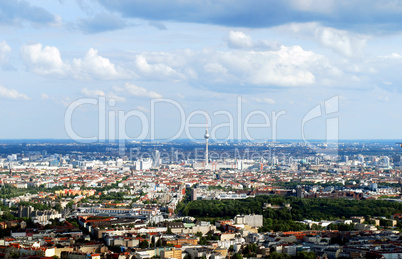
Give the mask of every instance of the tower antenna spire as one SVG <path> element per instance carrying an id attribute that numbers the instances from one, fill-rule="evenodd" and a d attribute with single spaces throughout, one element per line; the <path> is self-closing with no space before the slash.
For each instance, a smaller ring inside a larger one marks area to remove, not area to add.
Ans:
<path id="1" fill-rule="evenodd" d="M 207 166 L 209 161 L 208 156 L 208 140 L 210 136 L 208 132 L 208 121 L 206 118 L 206 130 L 204 136 L 204 137 L 206 141 L 206 145 L 205 160 L 205 166 Z"/>

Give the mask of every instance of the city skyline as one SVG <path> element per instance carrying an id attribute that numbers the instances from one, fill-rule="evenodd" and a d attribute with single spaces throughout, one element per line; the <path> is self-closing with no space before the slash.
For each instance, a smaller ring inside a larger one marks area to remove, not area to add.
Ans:
<path id="1" fill-rule="evenodd" d="M 234 4 L 223 0 L 210 3 L 202 1 L 170 1 L 168 6 L 162 1 L 98 1 L 17 1 L 0 3 L 0 26 L 2 33 L 0 40 L 0 97 L 1 117 L 0 139 L 71 139 L 66 128 L 66 110 L 79 99 L 86 98 L 97 102 L 104 96 L 106 103 L 105 117 L 100 116 L 97 105 L 82 105 L 72 113 L 72 129 L 86 137 L 97 135 L 103 126 L 108 137 L 112 127 L 119 133 L 119 112 L 126 114 L 132 110 L 147 118 L 150 129 L 144 139 L 149 139 L 151 134 L 152 101 L 166 99 L 179 105 L 166 104 L 155 108 L 155 139 L 168 139 L 176 134 L 178 124 L 199 123 L 205 125 L 205 117 L 199 114 L 190 121 L 182 121 L 177 107 L 181 106 L 187 119 L 193 112 L 203 111 L 211 117 L 211 141 L 226 138 L 225 129 L 218 130 L 214 139 L 212 127 L 229 122 L 223 112 L 233 115 L 234 139 L 248 139 L 243 131 L 239 136 L 237 124 L 241 121 L 241 132 L 248 114 L 262 111 L 249 121 L 261 124 L 265 115 L 270 121 L 270 126 L 250 133 L 252 138 L 261 141 L 288 139 L 302 139 L 302 126 L 307 114 L 319 105 L 322 114 L 305 123 L 304 134 L 307 139 L 326 139 L 328 135 L 327 119 L 338 118 L 338 131 L 330 133 L 337 139 L 402 139 L 402 121 L 399 116 L 401 93 L 399 67 L 402 61 L 402 52 L 400 31 L 402 4 L 392 1 L 374 1 L 370 6 L 361 1 L 257 1 L 252 4 L 246 1 L 239 1 Z M 135 138 L 144 127 L 136 118 L 130 118 L 124 126 L 126 135 Z M 336 107 L 332 114 L 327 113 L 325 102 L 337 97 Z M 193 130 L 192 136 L 202 140 L 205 128 Z M 281 112 L 285 112 L 273 126 L 273 116 Z M 189 137 L 184 132 L 177 139 Z"/>

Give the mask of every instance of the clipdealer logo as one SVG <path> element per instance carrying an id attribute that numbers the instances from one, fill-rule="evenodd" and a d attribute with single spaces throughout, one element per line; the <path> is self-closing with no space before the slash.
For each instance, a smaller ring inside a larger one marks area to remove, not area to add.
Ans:
<path id="1" fill-rule="evenodd" d="M 325 100 L 323 104 L 319 104 L 314 107 L 306 113 L 302 120 L 301 125 L 301 133 L 303 142 L 310 148 L 317 153 L 336 155 L 338 154 L 339 132 L 339 118 L 337 115 L 339 111 L 339 96 L 337 95 Z M 310 122 L 318 119 L 325 119 L 325 126 L 326 132 L 324 142 L 316 143 L 315 144 L 311 141 L 306 138 L 305 133 L 305 126 Z"/>
<path id="2" fill-rule="evenodd" d="M 191 140 L 199 140 L 200 136 L 193 136 L 191 130 L 208 128 L 212 139 L 218 139 L 221 141 L 247 140 L 251 141 L 262 140 L 253 137 L 252 131 L 260 129 L 267 131 L 265 141 L 269 140 L 268 136 L 271 136 L 270 141 L 277 142 L 278 125 L 280 118 L 287 114 L 286 110 L 272 111 L 270 114 L 262 110 L 253 110 L 245 113 L 242 106 L 242 96 L 237 97 L 236 112 L 232 112 L 225 110 L 219 110 L 212 113 L 212 116 L 204 110 L 195 110 L 187 114 L 183 106 L 176 100 L 165 98 L 150 99 L 150 114 L 146 113 L 137 109 L 127 111 L 111 109 L 116 106 L 116 100 L 107 98 L 101 95 L 97 98 L 83 98 L 73 101 L 66 109 L 64 120 L 66 132 L 70 138 L 78 142 L 98 142 L 103 143 L 107 141 L 119 143 L 119 149 L 124 152 L 126 141 L 130 141 L 134 140 L 139 141 L 147 140 L 154 141 L 159 139 L 156 135 L 156 120 L 158 112 L 158 105 L 169 105 L 177 110 L 177 115 L 179 119 L 179 126 L 172 136 L 163 139 L 167 142 L 181 138 L 185 138 Z M 311 121 L 323 117 L 337 113 L 339 98 L 335 96 L 309 110 L 302 119 L 301 132 L 302 139 L 306 145 L 318 152 L 327 152 L 328 150 L 313 144 L 305 137 L 305 126 Z M 98 113 L 96 135 L 91 136 L 85 136 L 81 134 L 73 127 L 74 113 L 79 107 L 85 105 L 89 105 L 94 106 Z M 326 143 L 332 142 L 338 140 L 338 118 L 334 117 L 326 120 Z M 127 132 L 127 123 L 130 118 L 135 118 L 139 120 L 140 130 L 139 134 L 134 137 L 130 136 Z M 212 119 L 218 116 L 224 117 L 227 122 L 216 123 L 212 123 Z M 193 118 L 197 116 L 201 116 L 205 118 L 205 123 L 193 123 Z M 217 137 L 218 130 L 227 132 L 224 137 Z M 259 118 L 259 123 L 255 123 L 255 118 Z M 320 111 L 324 108 L 324 112 Z"/>

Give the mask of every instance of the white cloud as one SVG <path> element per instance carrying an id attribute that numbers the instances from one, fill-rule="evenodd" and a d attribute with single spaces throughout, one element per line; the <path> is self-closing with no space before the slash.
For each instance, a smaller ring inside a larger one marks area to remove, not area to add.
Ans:
<path id="1" fill-rule="evenodd" d="M 136 109 L 143 112 L 148 112 L 150 111 L 146 108 L 142 106 L 137 106 Z"/>
<path id="2" fill-rule="evenodd" d="M 42 93 L 40 98 L 42 99 L 40 100 L 48 100 L 50 98 L 48 94 L 44 93 Z"/>
<path id="3" fill-rule="evenodd" d="M 126 83 L 124 88 L 118 87 L 113 87 L 113 90 L 120 92 L 126 92 L 131 95 L 134 96 L 142 97 L 157 98 L 162 98 L 162 95 L 159 94 L 153 91 L 148 91 L 147 89 L 134 85 L 135 84 Z"/>
<path id="4" fill-rule="evenodd" d="M 264 55 L 257 64 L 259 66 L 254 70 L 250 70 L 250 81 L 260 85 L 267 85 L 274 84 L 272 85 L 295 86 L 315 83 L 315 77 L 311 69 L 311 67 L 315 65 L 320 58 L 320 56 L 310 51 L 303 50 L 300 46 L 288 47 L 283 46 L 280 50 L 275 52 L 259 53 Z M 252 54 L 255 58 L 255 53 Z"/>
<path id="5" fill-rule="evenodd" d="M 321 13 L 329 13 L 334 10 L 335 6 L 334 0 L 290 0 L 292 7 L 298 10 L 303 11 Z"/>
<path id="6" fill-rule="evenodd" d="M 390 55 L 386 56 L 382 56 L 382 58 L 391 59 L 401 59 L 402 57 L 400 54 L 393 52 L 395 53 L 393 53 Z"/>
<path id="7" fill-rule="evenodd" d="M 126 98 L 121 96 L 119 96 L 116 94 L 112 92 L 110 92 L 107 94 L 107 98 L 109 99 L 113 99 L 118 102 L 125 102 L 126 100 Z"/>
<path id="8" fill-rule="evenodd" d="M 125 72 L 120 67 L 116 67 L 110 60 L 99 55 L 97 50 L 91 48 L 85 55 L 84 59 L 74 59 L 72 63 L 72 71 L 77 78 L 82 78 L 80 77 L 89 78 L 112 79 L 116 79 L 129 78 L 129 75 Z"/>
<path id="9" fill-rule="evenodd" d="M 97 50 L 91 48 L 83 58 L 75 58 L 71 62 L 62 60 L 59 50 L 55 47 L 45 46 L 39 44 L 24 45 L 21 49 L 21 54 L 25 63 L 33 72 L 45 75 L 56 75 L 62 77 L 71 77 L 82 80 L 96 79 L 112 80 L 130 78 L 132 74 L 143 80 L 182 81 L 196 82 L 208 86 L 214 83 L 225 84 L 269 86 L 293 86 L 308 85 L 317 82 L 316 74 L 335 76 L 329 71 L 338 71 L 336 67 L 324 66 L 325 58 L 311 51 L 307 51 L 298 46 L 281 46 L 277 49 L 267 48 L 263 49 L 256 47 L 258 42 L 252 42 L 250 37 L 241 32 L 231 32 L 232 40 L 237 39 L 237 45 L 246 47 L 231 51 L 218 51 L 210 49 L 198 51 L 194 51 L 186 49 L 172 52 L 160 52 L 142 53 L 134 55 L 134 68 L 124 69 L 114 64 L 107 58 L 100 56 Z M 126 87 L 125 91 L 137 96 L 145 96 L 153 98 L 160 98 L 159 94 L 155 92 L 150 92 L 143 88 L 134 85 L 130 87 Z M 102 96 L 109 96 L 113 93 L 102 92 Z M 89 92 L 83 93 L 89 96 Z"/>
<path id="10" fill-rule="evenodd" d="M 217 57 L 224 67 L 228 68 L 229 72 L 240 80 L 244 84 L 262 85 L 267 86 L 271 85 L 280 86 L 295 86 L 311 84 L 315 82 L 314 70 L 320 63 L 321 56 L 309 51 L 305 51 L 299 46 L 287 47 L 283 46 L 277 51 L 251 51 L 235 52 L 217 53 Z"/>
<path id="11" fill-rule="evenodd" d="M 113 92 L 109 92 L 108 94 L 105 94 L 105 92 L 101 90 L 97 89 L 92 90 L 87 88 L 83 88 L 81 91 L 84 95 L 88 97 L 97 98 L 101 96 L 105 97 L 108 99 L 113 99 L 116 101 L 121 102 L 125 102 L 126 100 L 125 98 L 117 95 Z"/>
<path id="12" fill-rule="evenodd" d="M 107 58 L 98 55 L 98 51 L 92 48 L 90 48 L 83 59 L 79 58 L 73 59 L 72 62 L 63 62 L 59 49 L 55 47 L 49 46 L 44 47 L 39 43 L 35 44 L 25 45 L 21 46 L 21 56 L 28 69 L 36 73 L 43 75 L 71 76 L 77 79 L 103 79 L 107 80 L 116 79 L 130 78 L 129 74 L 119 67 L 115 65 Z"/>
<path id="13" fill-rule="evenodd" d="M 142 53 L 141 56 L 146 57 L 151 56 L 153 60 L 158 60 L 159 64 L 163 64 L 186 76 L 185 80 L 213 88 L 218 89 L 216 83 L 226 85 L 239 86 L 239 85 L 251 87 L 254 85 L 263 86 L 295 86 L 310 85 L 321 81 L 325 78 L 327 82 L 343 73 L 339 69 L 333 66 L 322 56 L 311 51 L 307 51 L 299 46 L 282 46 L 277 50 L 257 50 L 241 49 L 234 51 L 223 51 L 209 50 L 195 51 L 187 50 L 177 51 L 169 53 L 165 52 L 155 53 Z M 194 77 L 185 71 L 191 70 Z"/>
<path id="14" fill-rule="evenodd" d="M 275 104 L 276 102 L 276 101 L 270 98 L 252 98 L 253 100 L 259 103 Z"/>
<path id="15" fill-rule="evenodd" d="M 85 96 L 92 97 L 105 96 L 105 93 L 103 91 L 99 90 L 95 89 L 97 90 L 91 90 L 87 88 L 83 88 L 81 91 Z"/>
<path id="16" fill-rule="evenodd" d="M 266 40 L 253 41 L 251 37 L 240 31 L 230 31 L 229 33 L 229 37 L 227 42 L 229 47 L 231 48 L 240 49 L 267 49 L 276 50 L 280 48 L 280 44 L 276 42 L 270 42 Z"/>
<path id="17" fill-rule="evenodd" d="M 362 51 L 365 46 L 369 36 L 365 35 L 357 34 L 350 32 L 329 27 L 325 27 L 315 22 L 311 22 L 309 23 L 295 23 L 287 25 L 279 26 L 278 28 L 283 31 L 289 30 L 292 34 L 296 33 L 301 37 L 307 37 L 313 39 L 323 46 L 331 49 L 339 53 L 344 56 L 349 57 L 360 55 Z"/>
<path id="18" fill-rule="evenodd" d="M 226 74 L 228 70 L 225 67 L 218 63 L 209 63 L 204 66 L 205 71 L 209 73 L 215 73 Z"/>
<path id="19" fill-rule="evenodd" d="M 350 57 L 355 55 L 360 54 L 366 43 L 367 39 L 366 37 L 358 35 L 353 35 L 352 33 L 345 31 L 332 28 L 322 27 L 316 29 L 315 35 L 319 40 L 322 45 L 331 48 L 336 51 L 344 55 L 345 56 Z"/>
<path id="20" fill-rule="evenodd" d="M 150 64 L 145 56 L 141 55 L 137 55 L 135 58 L 135 63 L 136 71 L 141 77 L 160 80 L 161 79 L 184 79 L 183 75 L 179 73 L 171 67 L 167 65 L 162 63 L 158 63 Z"/>
<path id="21" fill-rule="evenodd" d="M 30 98 L 28 96 L 13 89 L 9 89 L 5 87 L 0 85 L 0 98 L 11 99 L 18 99 L 29 100 Z"/>
<path id="22" fill-rule="evenodd" d="M 62 104 L 63 106 L 67 107 L 71 105 L 72 103 L 72 102 L 71 98 L 67 96 L 63 96 L 62 98 L 58 99 L 55 98 L 55 101 Z"/>
<path id="23" fill-rule="evenodd" d="M 4 64 L 4 63 L 8 62 L 8 58 L 7 57 L 10 52 L 11 52 L 11 47 L 5 42 L 7 41 L 1 41 L 0 44 L 0 64 Z"/>
<path id="24" fill-rule="evenodd" d="M 113 86 L 112 89 L 117 92 L 123 92 L 124 90 L 124 88 L 122 87 L 117 86 Z"/>
<path id="25" fill-rule="evenodd" d="M 84 80 L 93 79 L 99 79 L 112 80 L 130 78 L 132 74 L 142 80 L 183 81 L 205 86 L 220 91 L 216 85 L 249 87 L 258 86 L 298 86 L 309 85 L 320 82 L 324 85 L 330 84 L 333 78 L 339 78 L 343 73 L 340 69 L 331 65 L 324 57 L 313 52 L 305 50 L 299 46 L 281 46 L 277 49 L 267 48 L 263 49 L 254 47 L 225 51 L 221 51 L 210 49 L 205 49 L 198 51 L 186 49 L 169 52 L 146 52 L 135 54 L 134 59 L 134 67 L 128 68 L 132 63 L 126 63 L 127 69 L 117 66 L 108 59 L 99 55 L 97 50 L 91 48 L 83 58 L 76 58 L 70 61 L 62 61 L 59 50 L 55 47 L 44 47 L 40 44 L 32 44 L 21 47 L 21 53 L 28 68 L 37 73 L 47 75 L 52 74 L 63 77 L 71 77 Z M 124 91 L 136 96 L 144 96 L 158 99 L 161 95 L 138 86 L 124 86 Z M 245 39 L 243 46 L 256 46 L 245 33 L 235 33 L 239 39 Z M 93 93 L 87 92 L 92 90 L 85 89 L 83 93 L 88 96 L 111 96 L 113 92 L 109 93 L 103 92 Z"/>
<path id="26" fill-rule="evenodd" d="M 377 99 L 383 102 L 389 102 L 390 99 L 389 96 L 378 96 Z"/>
<path id="27" fill-rule="evenodd" d="M 228 44 L 230 47 L 237 48 L 251 48 L 253 45 L 253 43 L 250 37 L 242 32 L 238 31 L 230 31 L 229 35 Z"/>
<path id="28" fill-rule="evenodd" d="M 47 46 L 43 48 L 41 43 L 36 43 L 38 44 L 24 45 L 21 48 L 21 55 L 23 60 L 29 69 L 39 74 L 45 75 L 52 74 L 61 75 L 65 75 L 65 67 L 61 58 L 59 50 L 55 47 Z"/>

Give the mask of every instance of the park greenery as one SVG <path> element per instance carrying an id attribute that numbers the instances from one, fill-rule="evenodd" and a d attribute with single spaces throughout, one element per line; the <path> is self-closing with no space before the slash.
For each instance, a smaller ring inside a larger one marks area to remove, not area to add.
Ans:
<path id="1" fill-rule="evenodd" d="M 347 219 L 353 216 L 363 216 L 367 218 L 374 217 L 385 217 L 389 218 L 396 213 L 402 213 L 402 203 L 385 200 L 365 200 L 331 199 L 322 198 L 312 199 L 305 199 L 293 197 L 273 196 L 260 196 L 239 200 L 198 200 L 179 203 L 177 207 L 177 212 L 184 216 L 190 216 L 213 221 L 221 219 L 228 219 L 240 214 L 263 214 L 263 226 L 260 231 L 279 231 L 302 230 L 307 229 L 307 225 L 297 222 L 307 219 L 316 221 L 325 220 Z M 331 225 L 329 229 L 347 230 L 352 227 L 341 224 L 337 226 Z M 268 208 L 264 209 L 264 204 L 280 205 L 282 207 L 278 209 Z M 290 208 L 283 206 L 290 203 Z M 398 228 L 402 226 L 398 224 Z"/>
<path id="2" fill-rule="evenodd" d="M 37 194 L 41 192 L 54 192 L 60 190 L 68 189 L 68 187 L 60 185 L 61 186 L 55 186 L 51 188 L 47 188 L 45 184 L 43 184 L 39 186 L 29 186 L 26 188 L 18 188 L 12 185 L 8 184 L 5 184 L 1 186 L 0 191 L 0 198 L 7 199 L 24 195 L 28 193 L 33 194 Z M 112 184 L 100 187 L 80 187 L 81 190 L 88 190 L 92 189 L 96 191 L 97 192 L 101 192 L 108 191 L 112 189 L 122 189 L 118 186 L 121 181 L 117 181 L 116 183 L 112 183 Z"/>

